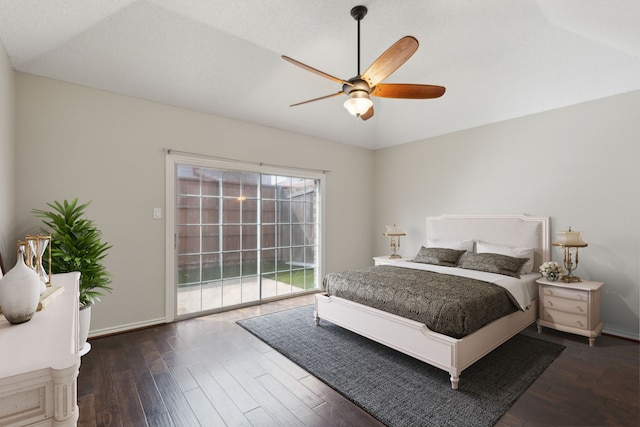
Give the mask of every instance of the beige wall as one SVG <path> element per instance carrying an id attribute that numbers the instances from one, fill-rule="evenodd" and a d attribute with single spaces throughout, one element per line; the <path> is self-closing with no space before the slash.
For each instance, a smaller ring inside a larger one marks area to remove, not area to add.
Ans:
<path id="1" fill-rule="evenodd" d="M 88 213 L 104 233 L 105 240 L 114 245 L 106 263 L 113 276 L 114 292 L 92 309 L 92 332 L 164 319 L 165 297 L 165 222 L 152 219 L 153 207 L 165 207 L 165 148 L 241 160 L 332 171 L 326 177 L 325 267 L 328 272 L 369 265 L 373 243 L 370 231 L 373 227 L 370 212 L 373 205 L 373 155 L 371 151 L 150 102 L 16 72 L 16 103 L 17 125 L 16 166 L 19 171 L 38 164 L 42 169 L 42 174 L 21 174 L 17 186 L 16 209 L 18 233 L 23 234 L 38 228 L 39 223 L 30 212 L 34 208 L 45 208 L 46 202 L 77 197 L 82 201 L 92 200 Z"/>
<path id="2" fill-rule="evenodd" d="M 10 269 L 15 262 L 15 218 L 14 214 L 15 196 L 14 167 L 15 159 L 14 122 L 14 72 L 11 66 L 2 42 L 0 42 L 0 249 L 6 270 Z"/>
<path id="3" fill-rule="evenodd" d="M 582 232 L 589 246 L 580 252 L 580 263 L 576 274 L 586 279 L 603 281 L 603 314 L 606 331 L 638 339 L 640 308 L 640 91 L 637 91 L 530 116 L 485 126 L 375 152 L 376 188 L 374 234 L 380 236 L 384 226 L 395 221 L 406 229 L 408 234 L 403 240 L 401 254 L 412 257 L 424 242 L 425 216 L 444 214 L 525 214 L 551 216 L 552 240 L 556 232 L 571 227 Z M 389 243 L 381 236 L 374 240 L 376 253 L 387 253 Z M 560 250 L 553 248 L 553 260 L 562 261 Z"/>
<path id="4" fill-rule="evenodd" d="M 40 179 L 21 172 L 16 186 L 15 235 L 22 235 L 39 226 L 30 209 L 45 207 L 45 202 L 76 197 L 94 201 L 88 210 L 114 247 L 107 263 L 113 274 L 115 292 L 94 308 L 93 331 L 159 320 L 164 316 L 164 221 L 152 220 L 152 207 L 165 207 L 164 147 L 243 160 L 331 170 L 327 177 L 326 270 L 335 271 L 369 265 L 371 255 L 388 253 L 388 241 L 381 236 L 384 225 L 397 222 L 409 231 L 400 252 L 412 256 L 423 242 L 425 216 L 446 213 L 522 213 L 551 216 L 553 232 L 571 227 L 582 231 L 589 246 L 581 252 L 580 277 L 604 281 L 603 312 L 607 332 L 638 338 L 640 273 L 640 199 L 637 195 L 640 178 L 638 170 L 640 123 L 636 118 L 640 107 L 640 92 L 634 92 L 374 152 L 101 91 L 18 73 L 16 77 L 16 169 L 21 171 L 39 161 L 50 166 Z M 13 87 L 12 77 L 1 64 L 7 59 L 0 54 L 0 85 Z M 11 137 L 4 129 L 0 135 L 0 150 L 12 152 Z M 0 118 L 11 125 L 12 105 L 5 102 L 0 107 Z M 140 187 L 128 188 L 129 176 L 134 176 Z M 3 169 L 1 177 L 14 177 Z M 559 251 L 554 249 L 553 258 L 559 260 Z"/>

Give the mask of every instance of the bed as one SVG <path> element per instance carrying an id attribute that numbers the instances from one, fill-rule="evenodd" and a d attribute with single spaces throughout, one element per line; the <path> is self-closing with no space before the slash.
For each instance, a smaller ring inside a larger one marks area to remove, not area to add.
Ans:
<path id="1" fill-rule="evenodd" d="M 471 332 L 458 334 L 463 336 L 455 337 L 432 330 L 424 323 L 410 318 L 395 314 L 339 296 L 326 293 L 316 295 L 314 316 L 317 326 L 323 319 L 404 353 L 448 372 L 453 390 L 457 389 L 462 371 L 534 322 L 537 318 L 538 304 L 535 281 L 539 265 L 550 259 L 549 218 L 520 215 L 445 215 L 427 218 L 425 246 L 436 247 L 471 243 L 473 253 L 482 245 L 489 247 L 531 248 L 531 274 L 521 275 L 529 284 L 529 301 L 520 302 L 526 307 L 516 307 L 510 312 Z M 393 275 L 393 268 L 415 268 L 416 262 L 393 262 L 393 267 L 384 266 L 387 276 Z M 460 268 L 437 267 L 438 272 L 452 274 Z M 498 274 L 481 272 L 480 278 L 485 279 L 491 276 L 502 277 Z"/>

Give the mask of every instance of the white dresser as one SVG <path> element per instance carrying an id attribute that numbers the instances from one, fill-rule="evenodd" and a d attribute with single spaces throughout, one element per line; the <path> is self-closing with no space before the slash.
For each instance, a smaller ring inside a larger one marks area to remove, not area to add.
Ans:
<path id="1" fill-rule="evenodd" d="M 550 281 L 543 279 L 538 279 L 540 300 L 539 317 L 537 321 L 538 332 L 542 333 L 542 327 L 547 327 L 588 337 L 590 346 L 594 345 L 596 337 L 600 335 L 603 328 L 603 323 L 601 319 L 601 288 L 604 284 L 602 282 L 586 281 L 566 283 L 560 280 L 556 281 Z"/>
<path id="2" fill-rule="evenodd" d="M 52 276 L 52 285 L 62 286 L 65 290 L 59 297 L 33 316 L 29 322 L 13 326 L 0 314 L 0 426 L 6 427 L 21 426 L 75 426 L 78 419 L 77 394 L 77 379 L 80 363 L 78 344 L 78 296 L 79 273 L 67 273 Z"/>

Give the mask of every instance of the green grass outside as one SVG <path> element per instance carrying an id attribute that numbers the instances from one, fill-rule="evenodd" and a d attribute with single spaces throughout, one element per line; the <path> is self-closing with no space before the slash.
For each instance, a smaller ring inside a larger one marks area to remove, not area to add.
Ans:
<path id="1" fill-rule="evenodd" d="M 206 282 L 240 277 L 241 273 L 246 276 L 257 274 L 257 263 L 242 264 L 242 270 L 240 265 L 228 265 L 224 266 L 222 275 L 219 267 L 203 268 L 201 281 L 199 275 L 199 269 L 186 269 L 178 270 L 178 286 L 189 286 Z M 315 269 L 313 268 L 295 269 L 291 271 L 291 265 L 287 263 L 280 263 L 276 266 L 274 262 L 264 262 L 262 268 L 262 277 L 291 285 L 301 289 L 314 289 Z"/>
<path id="2" fill-rule="evenodd" d="M 312 289 L 314 286 L 315 273 L 315 269 L 304 269 L 300 270 L 292 270 L 290 275 L 288 272 L 283 272 L 267 274 L 262 274 L 263 277 L 292 285 L 301 289 Z"/>

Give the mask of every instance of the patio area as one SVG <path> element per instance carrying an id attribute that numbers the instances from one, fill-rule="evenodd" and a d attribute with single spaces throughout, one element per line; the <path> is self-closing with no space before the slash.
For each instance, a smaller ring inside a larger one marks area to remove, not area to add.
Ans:
<path id="1" fill-rule="evenodd" d="M 231 279 L 206 283 L 200 286 L 196 285 L 178 287 L 177 296 L 177 315 L 179 316 L 252 302 L 273 297 L 300 293 L 307 290 L 282 282 L 263 277 L 250 277 Z"/>

